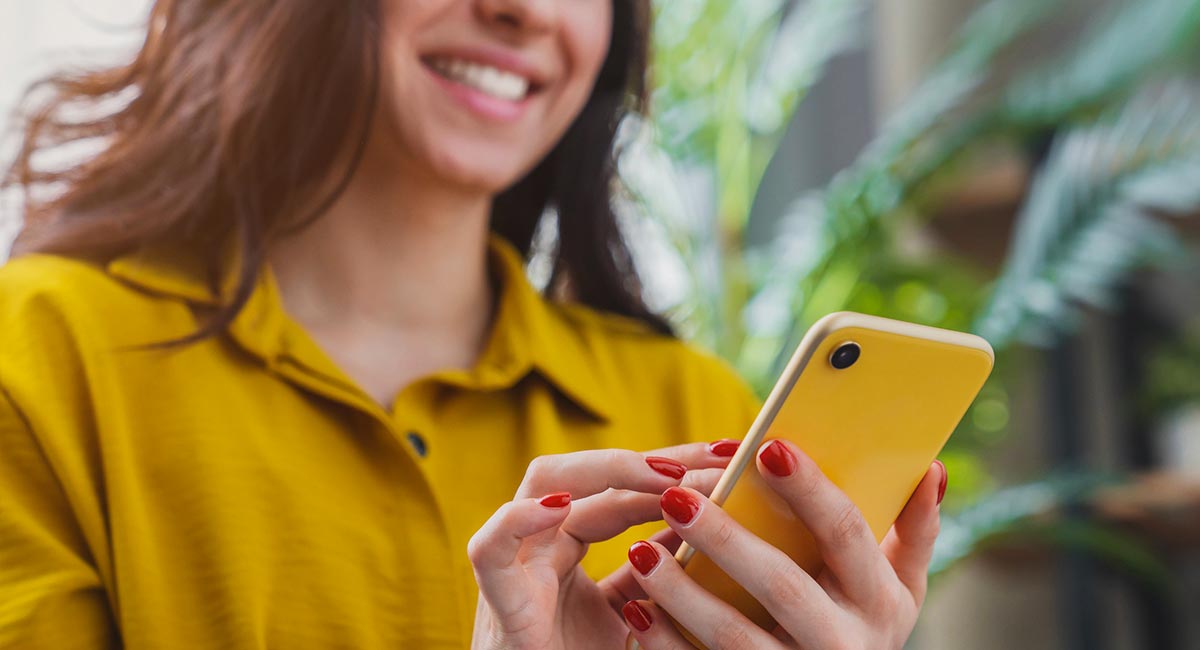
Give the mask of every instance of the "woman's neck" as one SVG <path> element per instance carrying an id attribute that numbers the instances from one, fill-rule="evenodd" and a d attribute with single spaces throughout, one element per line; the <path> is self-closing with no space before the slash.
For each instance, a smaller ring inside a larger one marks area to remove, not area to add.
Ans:
<path id="1" fill-rule="evenodd" d="M 329 211 L 312 225 L 276 244 L 268 255 L 289 315 L 306 327 L 348 371 L 369 362 L 372 354 L 393 364 L 401 363 L 409 370 L 405 376 L 382 381 L 378 396 L 390 398 L 388 383 L 402 386 L 414 377 L 447 367 L 469 367 L 480 352 L 490 326 L 493 297 L 487 269 L 488 222 L 491 200 L 486 194 L 456 190 L 408 174 L 374 173 L 370 165 L 363 165 Z M 358 368 L 359 379 L 366 383 L 363 375 L 377 374 L 377 369 Z"/>

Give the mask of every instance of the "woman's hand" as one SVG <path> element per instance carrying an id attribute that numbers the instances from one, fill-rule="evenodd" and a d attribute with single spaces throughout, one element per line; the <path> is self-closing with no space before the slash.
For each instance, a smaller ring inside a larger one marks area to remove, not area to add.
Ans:
<path id="1" fill-rule="evenodd" d="M 711 444 L 689 444 L 642 454 L 623 450 L 589 451 L 537 458 L 529 467 L 514 499 L 500 508 L 471 539 L 468 550 L 480 591 L 472 648 L 551 649 L 620 648 L 628 633 L 618 611 L 628 599 L 646 597 L 626 565 L 597 584 L 578 567 L 590 543 L 608 540 L 634 525 L 662 519 L 660 496 L 667 488 L 682 486 L 708 495 L 736 447 L 736 442 L 724 441 Z M 668 529 L 654 538 L 664 549 L 680 542 Z"/>
<path id="2" fill-rule="evenodd" d="M 667 618 L 669 614 L 711 650 L 794 648 L 813 650 L 851 649 L 872 650 L 900 649 L 911 633 L 926 592 L 927 569 L 939 527 L 938 504 L 945 488 L 945 467 L 935 461 L 880 546 L 863 517 L 847 496 L 827 479 L 813 461 L 788 442 L 776 439 L 760 447 L 757 460 L 759 472 L 812 533 L 825 567 L 812 577 L 782 552 L 753 535 L 699 493 L 685 488 L 668 489 L 661 502 L 669 525 L 684 540 L 706 555 L 764 606 L 779 625 L 772 632 L 761 629 L 735 609 L 695 584 L 672 557 L 672 551 L 653 540 L 634 544 L 629 553 L 639 583 L 653 603 L 632 600 L 623 610 L 635 639 L 647 650 L 682 650 L 693 648 Z"/>

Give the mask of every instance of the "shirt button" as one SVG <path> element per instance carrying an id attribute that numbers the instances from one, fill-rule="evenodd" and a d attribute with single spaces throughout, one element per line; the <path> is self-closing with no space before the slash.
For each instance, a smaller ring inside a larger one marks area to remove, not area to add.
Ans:
<path id="1" fill-rule="evenodd" d="M 410 431 L 406 433 L 406 438 L 418 456 L 424 458 L 428 452 L 427 445 L 423 437 L 417 431 Z"/>

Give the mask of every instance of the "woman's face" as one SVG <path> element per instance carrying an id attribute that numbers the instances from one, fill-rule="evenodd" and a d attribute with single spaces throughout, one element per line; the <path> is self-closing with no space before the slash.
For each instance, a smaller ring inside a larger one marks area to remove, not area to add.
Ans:
<path id="1" fill-rule="evenodd" d="M 379 118 L 374 135 L 405 166 L 454 184 L 494 194 L 516 182 L 554 146 L 585 104 L 607 52 L 610 39 L 612 0 L 381 0 L 382 32 L 382 76 Z"/>

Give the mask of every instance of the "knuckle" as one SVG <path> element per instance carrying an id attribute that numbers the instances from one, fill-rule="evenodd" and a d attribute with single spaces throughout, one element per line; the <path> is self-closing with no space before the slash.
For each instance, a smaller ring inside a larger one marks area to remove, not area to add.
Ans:
<path id="1" fill-rule="evenodd" d="M 829 534 L 829 539 L 832 544 L 838 547 L 844 547 L 852 545 L 868 533 L 866 522 L 858 508 L 852 503 L 847 503 L 841 510 Z"/>
<path id="2" fill-rule="evenodd" d="M 539 477 L 547 474 L 556 463 L 556 456 L 548 455 L 542 455 L 536 457 L 530 462 L 526 473 L 527 477 Z"/>
<path id="3" fill-rule="evenodd" d="M 472 565 L 478 568 L 487 565 L 492 555 L 491 551 L 495 546 L 496 537 L 504 528 L 506 522 L 510 517 L 514 505 L 511 501 L 501 506 L 485 524 L 482 528 L 475 532 L 469 540 L 467 547 L 467 556 Z"/>
<path id="4" fill-rule="evenodd" d="M 940 533 L 940 519 L 935 519 L 923 529 L 915 532 L 906 540 L 902 543 L 912 548 L 924 550 L 933 547 Z"/>
<path id="5" fill-rule="evenodd" d="M 928 576 L 923 574 L 911 585 L 912 592 L 907 592 L 902 595 L 901 603 L 905 606 L 911 605 L 916 607 L 919 610 L 923 604 L 928 587 Z"/>
<path id="6" fill-rule="evenodd" d="M 606 449 L 599 460 L 602 464 L 608 467 L 632 466 L 635 458 L 640 459 L 641 456 L 631 451 L 619 449 Z"/>
<path id="7" fill-rule="evenodd" d="M 694 489 L 708 496 L 710 496 L 713 489 L 723 473 L 722 469 L 717 468 L 715 469 L 708 469 L 692 470 L 687 473 L 681 483 L 682 487 Z"/>
<path id="8" fill-rule="evenodd" d="M 895 619 L 901 608 L 901 597 L 900 590 L 896 588 L 888 588 L 875 591 L 870 607 L 871 611 L 875 616 L 888 620 Z"/>
<path id="9" fill-rule="evenodd" d="M 615 463 L 628 461 L 635 458 L 641 458 L 642 455 L 628 450 L 616 448 L 605 449 L 605 459 L 606 461 Z"/>
<path id="10" fill-rule="evenodd" d="M 857 634 L 845 634 L 829 640 L 829 645 L 822 648 L 827 647 L 831 650 L 879 650 L 879 647 L 871 643 L 867 638 L 871 634 L 865 630 Z M 831 627 L 839 624 L 839 621 L 832 617 L 825 619 Z"/>
<path id="11" fill-rule="evenodd" d="M 734 545 L 737 534 L 737 530 L 734 524 L 729 520 L 721 520 L 714 528 L 711 534 L 711 541 L 710 545 L 714 551 L 718 551 L 730 548 Z"/>
<path id="12" fill-rule="evenodd" d="M 793 484 L 796 496 L 800 499 L 806 501 L 811 500 L 818 496 L 826 481 L 825 477 L 815 465 L 801 462 L 793 480 Z"/>
<path id="13" fill-rule="evenodd" d="M 746 627 L 737 620 L 729 620 L 717 626 L 714 631 L 714 647 L 718 650 L 747 650 L 755 647 L 754 640 Z"/>
<path id="14" fill-rule="evenodd" d="M 605 515 L 628 526 L 633 526 L 644 522 L 648 519 L 661 516 L 657 497 L 653 495 L 643 494 L 630 491 L 609 489 L 602 493 L 603 503 L 601 507 Z"/>
<path id="15" fill-rule="evenodd" d="M 775 604 L 782 607 L 792 606 L 803 601 L 805 596 L 805 591 L 802 579 L 794 573 L 798 570 L 794 565 L 790 567 L 777 567 L 769 572 L 766 584 L 766 596 Z"/>
<path id="16" fill-rule="evenodd" d="M 931 544 L 935 542 L 941 531 L 941 527 L 942 525 L 940 516 L 935 516 L 928 529 L 929 543 Z"/>
<path id="17" fill-rule="evenodd" d="M 483 531 L 479 531 L 470 538 L 467 547 L 467 552 L 468 558 L 473 567 L 478 568 L 486 564 L 488 544 L 487 536 Z"/>

